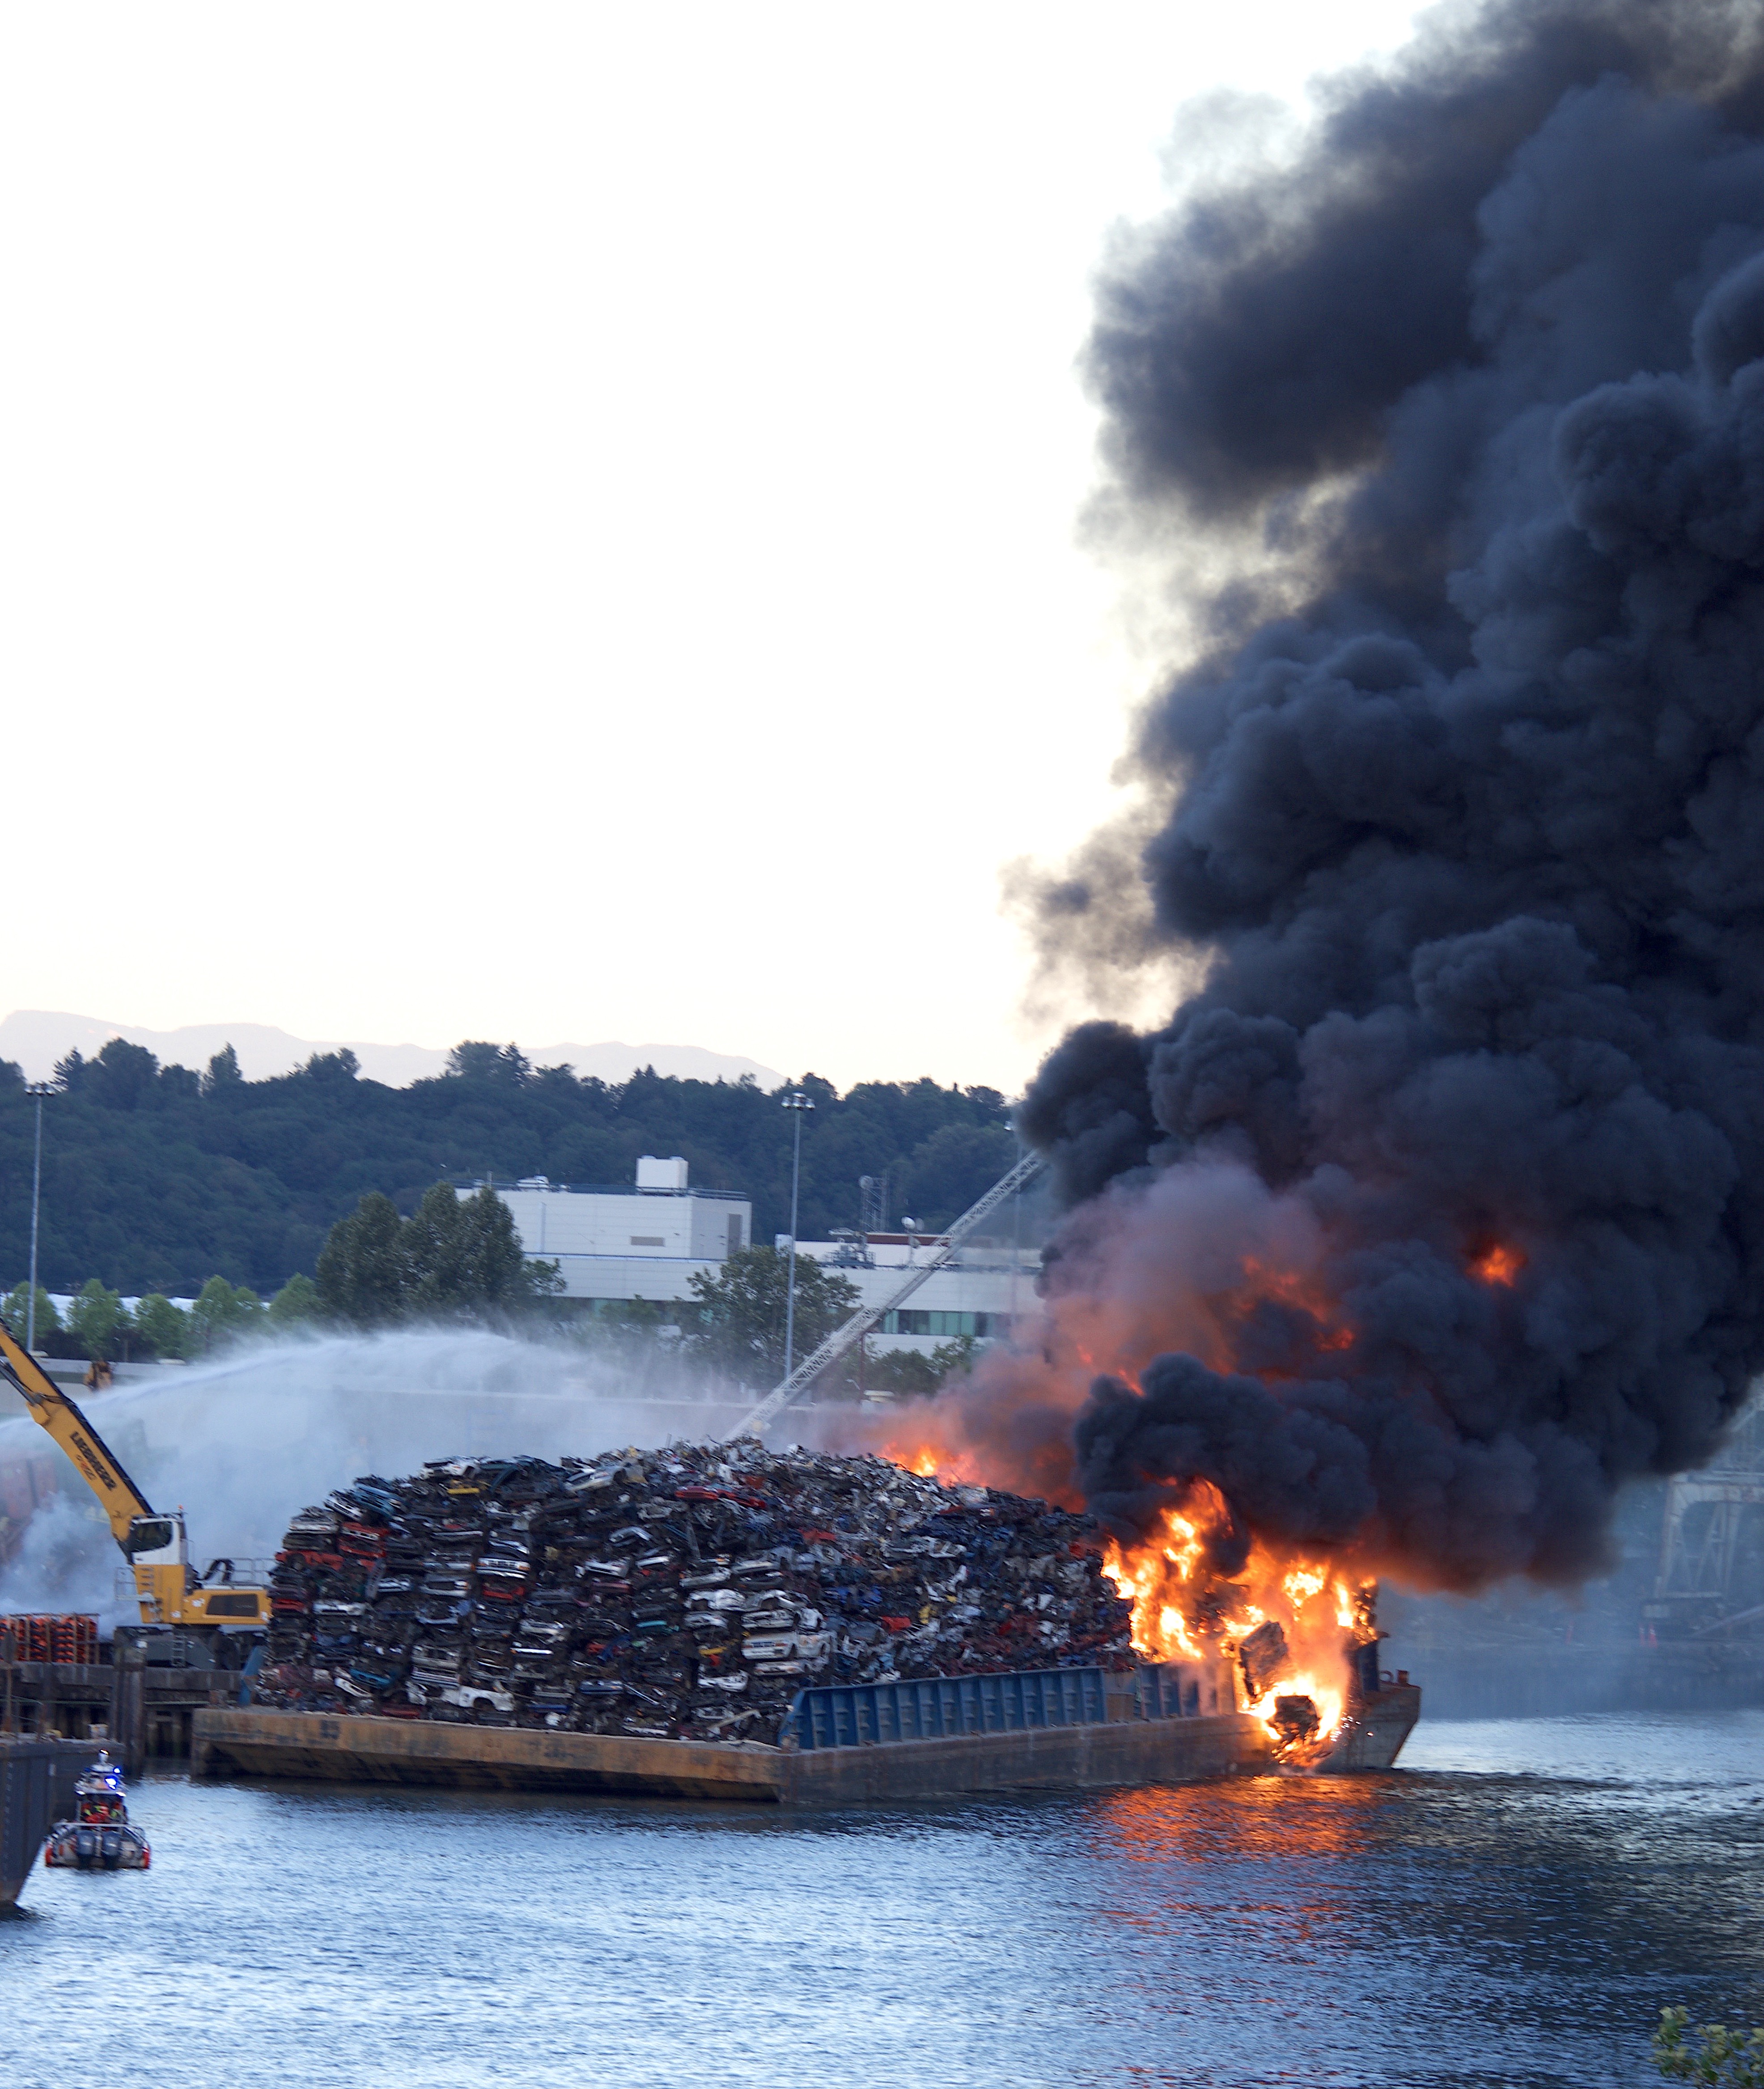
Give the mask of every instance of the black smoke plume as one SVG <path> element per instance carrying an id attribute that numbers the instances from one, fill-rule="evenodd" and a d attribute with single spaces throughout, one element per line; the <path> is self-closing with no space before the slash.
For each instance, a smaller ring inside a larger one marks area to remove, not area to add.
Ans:
<path id="1" fill-rule="evenodd" d="M 1356 1551 L 1425 1585 L 1470 1589 L 1511 1572 L 1569 1582 L 1604 1565 L 1611 1504 L 1625 1480 L 1706 1460 L 1764 1360 L 1764 79 L 1758 6 L 1522 2 L 1438 19 L 1396 67 L 1334 83 L 1304 156 L 1193 199 L 1123 253 L 1105 283 L 1090 355 L 1118 520 L 1258 546 L 1258 562 L 1210 601 L 1203 653 L 1150 706 L 1135 752 L 1140 777 L 1170 808 L 1141 864 L 1158 942 L 1207 964 L 1204 985 L 1151 1035 L 1100 1022 L 1074 1031 L 1041 1069 L 1023 1117 L 1074 1209 L 1051 1281 L 1053 1308 L 1105 1290 L 1136 1310 L 1158 1286 L 1197 1284 L 1157 1243 L 1205 1240 L 1192 1215 L 1216 1194 L 1304 1236 L 1298 1289 L 1215 1312 L 1206 1362 L 1182 1345 L 1096 1381 L 1075 1426 L 1081 1487 L 1124 1531 L 1197 1477 L 1272 1539 Z M 1078 873 L 1055 893 L 1049 937 L 1104 937 L 1124 894 Z"/>

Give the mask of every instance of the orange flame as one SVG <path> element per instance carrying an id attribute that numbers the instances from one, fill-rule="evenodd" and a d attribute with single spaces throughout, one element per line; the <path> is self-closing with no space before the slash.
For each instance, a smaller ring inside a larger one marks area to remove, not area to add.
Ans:
<path id="1" fill-rule="evenodd" d="M 1314 1759 L 1338 1733 L 1347 1707 L 1346 1679 L 1325 1680 L 1321 1675 L 1308 1671 L 1285 1675 L 1260 1698 L 1247 1704 L 1245 1709 L 1257 1720 L 1280 1752 L 1291 1760 Z M 1278 1700 L 1289 1697 L 1308 1697 L 1315 1709 L 1319 1723 L 1314 1735 L 1297 1743 L 1289 1740 L 1277 1722 Z"/>
<path id="2" fill-rule="evenodd" d="M 965 1483 L 987 1483 L 981 1480 L 974 1456 L 956 1447 L 937 1443 L 922 1433 L 906 1438 L 892 1438 L 878 1447 L 880 1455 L 921 1478 L 937 1479 L 946 1486 Z"/>
<path id="3" fill-rule="evenodd" d="M 1242 1265 L 1244 1283 L 1224 1295 L 1220 1302 L 1226 1319 L 1243 1317 L 1261 1299 L 1272 1298 L 1304 1314 L 1312 1323 L 1310 1337 L 1317 1349 L 1336 1353 L 1351 1348 L 1355 1338 L 1352 1326 L 1342 1323 L 1340 1306 L 1315 1272 L 1277 1268 L 1253 1255 L 1245 1255 Z"/>
<path id="4" fill-rule="evenodd" d="M 1203 1649 L 1191 1634 L 1180 1593 L 1192 1580 L 1202 1554 L 1202 1534 L 1200 1524 L 1173 1511 L 1165 1511 L 1163 1539 L 1128 1555 L 1112 1539 L 1106 1549 L 1104 1572 L 1115 1583 L 1120 1594 L 1133 1604 L 1133 1642 L 1137 1650 L 1153 1659 L 1202 1659 Z"/>
<path id="5" fill-rule="evenodd" d="M 1068 1258 L 1059 1284 L 1050 1288 L 1033 1348 L 1001 1349 L 978 1360 L 970 1379 L 932 1401 L 901 1405 L 882 1426 L 863 1425 L 865 1443 L 922 1476 L 997 1486 L 1074 1508 L 1083 1507 L 1070 1425 L 1100 1372 L 1133 1384 L 1148 1358 L 1167 1350 L 1187 1351 L 1217 1371 L 1243 1369 L 1247 1328 L 1258 1328 L 1259 1373 L 1278 1397 L 1283 1383 L 1353 1349 L 1358 1337 L 1330 1280 L 1325 1245 L 1313 1231 L 1276 1220 L 1222 1268 L 1193 1233 L 1171 1235 L 1198 1251 L 1160 1264 L 1151 1280 L 1135 1285 L 1088 1285 L 1081 1259 Z M 1197 1665 L 1203 1697 L 1256 1717 L 1287 1762 L 1315 1761 L 1340 1732 L 1352 1700 L 1353 1649 L 1377 1635 L 1357 1576 L 1342 1557 L 1304 1556 L 1257 1532 L 1242 1568 L 1222 1573 L 1210 1538 L 1243 1528 L 1217 1488 L 1196 1481 L 1144 1543 L 1105 1546 L 1105 1569 L 1132 1607 L 1132 1645 L 1144 1660 Z M 1488 1282 L 1511 1285 L 1524 1263 L 1518 1250 L 1499 1244 L 1481 1253 L 1475 1272 Z M 1252 1649 L 1246 1666 L 1242 1642 L 1267 1622 L 1278 1624 L 1287 1645 L 1272 1674 Z M 1278 1715 L 1278 1699 L 1310 1697 L 1319 1723 L 1308 1738 Z"/>
<path id="6" fill-rule="evenodd" d="M 1510 1288 L 1526 1264 L 1526 1258 L 1518 1250 L 1506 1244 L 1496 1242 L 1471 1264 L 1471 1273 L 1484 1282 Z"/>
<path id="7" fill-rule="evenodd" d="M 1348 1708 L 1351 1645 L 1370 1636 L 1368 1589 L 1357 1589 L 1320 1559 L 1282 1559 L 1257 1540 L 1241 1573 L 1227 1581 L 1210 1572 L 1206 1564 L 1206 1534 L 1227 1518 L 1226 1503 L 1215 1488 L 1197 1482 L 1181 1509 L 1164 1509 L 1160 1535 L 1141 1547 L 1107 1544 L 1104 1570 L 1133 1606 L 1132 1637 L 1141 1656 L 1158 1662 L 1221 1662 L 1229 1666 L 1233 1694 L 1240 1708 L 1258 1720 L 1285 1761 L 1313 1761 L 1338 1735 Z M 1269 1619 L 1280 1626 L 1287 1651 L 1276 1676 L 1252 1694 L 1246 1666 L 1237 1658 L 1244 1639 Z M 1310 1698 L 1318 1721 L 1313 1734 L 1295 1735 L 1278 1723 L 1279 1699 Z M 1331 1602 L 1312 1605 L 1327 1590 Z"/>

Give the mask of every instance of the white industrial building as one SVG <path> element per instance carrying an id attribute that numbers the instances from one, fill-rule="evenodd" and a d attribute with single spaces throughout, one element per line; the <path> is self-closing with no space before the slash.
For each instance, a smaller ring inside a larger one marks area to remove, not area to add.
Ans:
<path id="1" fill-rule="evenodd" d="M 490 1186 L 509 1208 L 525 1255 L 559 1263 L 567 1299 L 593 1303 L 690 1301 L 694 1274 L 717 1275 L 726 1257 L 751 1243 L 751 1202 L 733 1192 L 691 1189 L 684 1159 L 645 1156 L 639 1160 L 635 1187 L 559 1185 L 537 1176 L 510 1186 Z M 905 1306 L 887 1315 L 867 1340 L 870 1353 L 896 1349 L 928 1351 L 953 1339 L 1000 1340 L 1038 1309 L 1034 1284 L 1040 1268 L 1040 1249 L 982 1237 L 965 1242 L 948 1265 L 931 1273 Z M 879 1233 L 799 1244 L 799 1251 L 850 1282 L 862 1306 L 880 1304 L 897 1289 L 911 1266 L 935 1255 L 942 1237 L 929 1233 Z"/>
<path id="2" fill-rule="evenodd" d="M 1039 1308 L 1035 1287 L 1041 1265 L 1040 1249 L 1015 1246 L 1010 1242 L 977 1237 L 964 1242 L 949 1263 L 927 1276 L 906 1306 L 886 1315 L 867 1342 L 871 1353 L 892 1349 L 929 1350 L 964 1336 L 983 1341 L 1006 1339 Z M 871 1233 L 834 1242 L 800 1243 L 799 1250 L 852 1284 L 862 1306 L 880 1305 L 898 1289 L 912 1266 L 931 1259 L 942 1245 L 943 1236 L 923 1233 Z"/>
<path id="3" fill-rule="evenodd" d="M 559 1263 L 567 1298 L 597 1302 L 685 1300 L 692 1297 L 691 1279 L 697 1272 L 717 1273 L 727 1256 L 751 1244 L 751 1202 L 734 1192 L 690 1188 L 685 1159 L 644 1156 L 638 1160 L 636 1186 L 554 1185 L 544 1177 L 525 1178 L 513 1186 L 490 1186 L 509 1208 L 525 1255 Z"/>

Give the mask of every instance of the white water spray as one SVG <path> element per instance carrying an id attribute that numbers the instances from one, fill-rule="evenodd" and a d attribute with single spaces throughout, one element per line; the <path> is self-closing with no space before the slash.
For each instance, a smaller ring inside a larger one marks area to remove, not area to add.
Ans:
<path id="1" fill-rule="evenodd" d="M 86 1405 L 94 1426 L 156 1507 L 186 1508 L 192 1557 L 200 1568 L 218 1556 L 266 1562 L 276 1551 L 290 1515 L 360 1474 L 408 1475 L 429 1460 L 452 1456 L 593 1455 L 622 1446 L 719 1435 L 741 1409 L 693 1389 L 668 1397 L 636 1397 L 615 1389 L 618 1377 L 584 1359 L 580 1350 L 523 1341 L 481 1330 L 427 1329 L 250 1345 L 218 1362 L 128 1383 Z M 0 1469 L 27 1460 L 55 1469 L 61 1492 L 36 1508 L 0 1579 L 0 1611 L 97 1611 L 105 1629 L 137 1614 L 116 1584 L 121 1558 L 97 1506 L 72 1468 L 28 1415 L 0 1421 Z"/>

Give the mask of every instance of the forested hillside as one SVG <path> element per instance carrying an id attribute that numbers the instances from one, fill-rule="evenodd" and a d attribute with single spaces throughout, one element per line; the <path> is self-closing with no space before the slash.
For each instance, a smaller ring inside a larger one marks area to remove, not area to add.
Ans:
<path id="1" fill-rule="evenodd" d="M 619 1087 L 576 1078 L 567 1068 L 535 1069 L 512 1049 L 471 1043 L 455 1049 L 447 1075 L 397 1090 L 361 1079 L 349 1053 L 316 1057 L 297 1073 L 258 1083 L 242 1080 L 228 1052 L 203 1072 L 161 1065 L 144 1049 L 115 1039 L 91 1061 L 73 1055 L 58 1069 L 58 1090 L 45 1101 L 40 1280 L 65 1291 L 95 1276 L 122 1293 L 192 1293 L 215 1273 L 268 1295 L 297 1270 L 311 1272 L 329 1227 L 370 1190 L 383 1190 L 406 1213 L 435 1181 L 546 1175 L 555 1182 L 632 1185 L 640 1154 L 685 1156 L 695 1186 L 732 1189 L 752 1197 L 756 1240 L 788 1228 L 790 1121 L 777 1100 L 751 1084 L 710 1083 L 640 1073 Z M 818 1105 L 803 1136 L 801 1237 L 860 1223 L 858 1177 L 889 1176 L 888 1220 L 909 1213 L 931 1227 L 948 1222 L 1009 1166 L 1016 1152 L 1004 1098 L 989 1088 L 942 1089 L 931 1081 L 861 1083 L 845 1096 L 810 1075 L 801 1083 Z M 33 1106 L 16 1066 L 0 1061 L 0 1280 L 14 1283 L 28 1267 Z"/>

